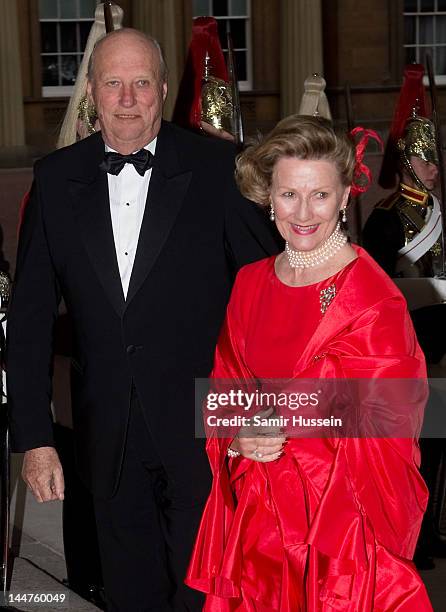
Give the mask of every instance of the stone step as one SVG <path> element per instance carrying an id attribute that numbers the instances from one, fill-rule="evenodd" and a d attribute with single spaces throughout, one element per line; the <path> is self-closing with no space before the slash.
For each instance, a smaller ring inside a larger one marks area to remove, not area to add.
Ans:
<path id="1" fill-rule="evenodd" d="M 67 610 L 78 612 L 96 612 L 100 609 L 78 596 L 64 585 L 26 559 L 18 557 L 13 560 L 13 569 L 8 601 L 12 608 L 0 608 L 6 610 L 19 610 L 25 612 L 59 612 Z M 40 602 L 36 601 L 29 602 L 30 596 L 36 600 L 40 598 Z"/>

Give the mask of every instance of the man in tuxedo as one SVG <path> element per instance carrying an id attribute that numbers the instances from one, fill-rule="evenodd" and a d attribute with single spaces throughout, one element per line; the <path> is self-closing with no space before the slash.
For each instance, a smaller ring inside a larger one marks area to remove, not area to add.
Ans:
<path id="1" fill-rule="evenodd" d="M 72 395 L 77 467 L 82 479 L 93 493 L 108 609 L 122 611 L 201 610 L 201 596 L 182 584 L 201 511 L 209 490 L 210 476 L 203 441 L 194 437 L 194 378 L 207 376 L 212 366 L 213 352 L 236 270 L 244 264 L 279 250 L 259 210 L 239 195 L 233 179 L 234 150 L 229 143 L 189 133 L 162 120 L 162 107 L 167 93 L 166 68 L 157 42 L 134 30 L 122 29 L 109 34 L 96 45 L 90 63 L 88 93 L 95 105 L 101 131 L 36 163 L 35 178 L 20 237 L 15 284 L 10 312 L 7 360 L 11 431 L 14 451 L 25 452 L 23 477 L 39 502 L 63 498 L 63 473 L 54 447 L 50 409 L 51 389 L 52 330 L 62 296 L 73 319 Z"/>

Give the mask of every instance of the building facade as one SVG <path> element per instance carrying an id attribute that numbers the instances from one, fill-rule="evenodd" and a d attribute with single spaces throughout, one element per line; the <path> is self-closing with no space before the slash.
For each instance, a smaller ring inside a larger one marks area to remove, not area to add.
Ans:
<path id="1" fill-rule="evenodd" d="M 440 109 L 446 100 L 446 23 L 446 0 L 295 0 L 117 0 L 125 14 L 124 25 L 140 29 L 157 37 L 164 50 L 169 68 L 169 95 L 165 111 L 166 119 L 171 115 L 184 65 L 194 15 L 211 14 L 217 18 L 223 38 L 228 22 L 234 38 L 240 82 L 242 108 L 246 132 L 268 129 L 281 117 L 298 110 L 304 79 L 313 72 L 324 74 L 333 117 L 336 122 L 367 125 L 385 133 L 390 122 L 405 63 L 414 60 L 425 62 L 426 53 L 431 52 L 437 77 Z M 27 145 L 45 151 L 53 148 L 93 16 L 97 0 L 0 0 L 3 18 L 0 23 L 0 147 Z"/>

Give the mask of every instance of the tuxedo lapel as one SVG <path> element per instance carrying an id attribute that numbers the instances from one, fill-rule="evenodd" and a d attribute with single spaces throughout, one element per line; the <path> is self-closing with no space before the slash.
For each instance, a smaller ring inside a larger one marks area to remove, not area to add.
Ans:
<path id="1" fill-rule="evenodd" d="M 179 162 L 173 134 L 168 124 L 163 124 L 158 136 L 154 161 L 140 234 L 126 302 L 126 307 L 140 288 L 156 261 L 166 241 L 183 203 L 192 175 L 191 171 L 181 167 Z"/>
<path id="2" fill-rule="evenodd" d="M 107 174 L 99 169 L 99 165 L 104 156 L 104 144 L 100 134 L 90 137 L 91 145 L 80 161 L 80 167 L 69 181 L 69 189 L 76 221 L 78 225 L 80 234 L 98 278 L 117 313 L 122 315 L 125 305 L 115 248 L 109 202 Z"/>

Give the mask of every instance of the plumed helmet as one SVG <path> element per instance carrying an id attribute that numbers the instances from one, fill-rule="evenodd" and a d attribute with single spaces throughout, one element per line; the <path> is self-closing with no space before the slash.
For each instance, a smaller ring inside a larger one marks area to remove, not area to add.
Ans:
<path id="1" fill-rule="evenodd" d="M 411 155 L 418 157 L 424 161 L 438 165 L 438 159 L 435 129 L 434 124 L 429 119 L 417 115 L 416 109 L 413 109 L 412 115 L 407 122 L 404 132 L 403 137 L 398 140 L 398 149 L 409 159 Z"/>
<path id="2" fill-rule="evenodd" d="M 403 135 L 397 142 L 397 146 L 400 156 L 403 165 L 412 177 L 416 185 L 424 191 L 429 191 L 415 171 L 410 161 L 410 156 L 416 156 L 424 161 L 438 165 L 438 159 L 436 138 L 436 134 L 434 124 L 428 119 L 418 115 L 416 107 L 414 107 L 411 115 L 406 124 Z"/>
<path id="3" fill-rule="evenodd" d="M 419 112 L 419 119 L 427 117 L 429 113 L 425 93 L 425 88 L 423 80 L 425 70 L 423 64 L 408 64 L 404 70 L 402 86 L 396 104 L 380 173 L 379 184 L 384 188 L 389 189 L 394 187 L 397 172 L 400 165 L 399 160 L 403 162 L 404 166 L 412 173 L 405 163 L 413 153 L 405 154 L 406 140 L 407 131 L 407 142 L 414 142 L 417 138 L 410 135 L 412 121 L 416 118 Z M 414 117 L 413 108 L 418 107 Z M 413 125 L 418 128 L 418 123 Z"/>

